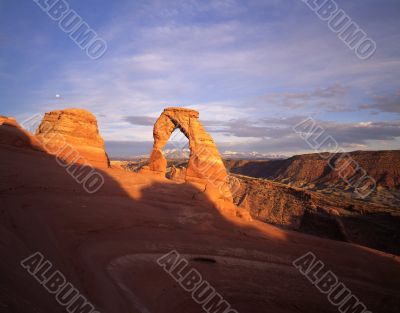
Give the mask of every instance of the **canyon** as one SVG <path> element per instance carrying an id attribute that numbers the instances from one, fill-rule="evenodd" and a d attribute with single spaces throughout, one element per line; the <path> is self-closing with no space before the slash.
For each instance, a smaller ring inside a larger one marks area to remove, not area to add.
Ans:
<path id="1" fill-rule="evenodd" d="M 365 246 L 399 255 L 400 249 L 398 242 L 400 238 L 400 194 L 398 186 L 399 172 L 396 160 L 400 158 L 400 151 L 362 151 L 347 153 L 351 158 L 360 162 L 377 181 L 377 189 L 366 198 L 358 197 L 354 192 L 339 175 L 334 166 L 330 167 L 326 159 L 316 154 L 302 155 L 282 160 L 249 160 L 225 159 L 224 163 L 231 179 L 235 181 L 233 196 L 233 200 L 236 205 L 249 213 L 252 218 L 283 228 L 334 240 L 356 243 Z M 167 162 L 167 177 L 177 182 L 184 182 L 186 161 L 175 159 Z M 144 159 L 139 162 L 127 161 L 111 161 L 115 164 L 119 164 L 127 171 L 137 171 L 148 161 Z M 339 154 L 335 159 L 341 159 Z"/>

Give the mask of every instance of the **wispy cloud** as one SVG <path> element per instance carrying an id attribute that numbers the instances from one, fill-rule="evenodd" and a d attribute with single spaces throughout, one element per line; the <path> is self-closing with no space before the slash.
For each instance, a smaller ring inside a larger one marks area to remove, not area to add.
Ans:
<path id="1" fill-rule="evenodd" d="M 246 141 L 235 141 L 230 139 L 233 137 L 250 139 L 249 148 L 256 143 L 275 142 L 280 141 L 280 146 L 285 145 L 290 149 L 294 147 L 301 147 L 307 149 L 298 136 L 293 130 L 294 126 L 307 118 L 306 116 L 294 116 L 286 118 L 264 118 L 256 120 L 252 120 L 244 118 L 226 121 L 216 120 L 204 120 L 203 123 L 208 131 L 214 135 L 222 134 L 229 137 L 229 140 L 224 140 L 222 136 L 217 142 L 225 147 L 230 142 L 241 145 L 243 147 Z M 366 147 L 373 142 L 392 142 L 394 146 L 399 147 L 400 129 L 400 122 L 374 122 L 342 123 L 331 121 L 316 120 L 317 124 L 325 130 L 325 134 L 333 137 L 343 148 L 354 147 Z M 144 116 L 132 116 L 128 118 L 133 124 L 142 125 L 152 125 L 149 120 L 154 120 L 153 118 Z M 262 150 L 268 149 L 271 144 L 266 144 Z"/>
<path id="2" fill-rule="evenodd" d="M 266 103 L 290 109 L 302 109 L 307 107 L 313 109 L 314 107 L 314 112 L 318 112 L 321 109 L 328 112 L 349 111 L 351 110 L 351 108 L 344 98 L 348 94 L 350 87 L 339 84 L 335 84 L 327 87 L 318 87 L 317 89 L 307 92 L 292 92 L 272 93 L 268 93 L 256 99 L 261 103 Z"/>
<path id="3" fill-rule="evenodd" d="M 124 118 L 125 120 L 133 125 L 152 126 L 153 126 L 156 120 L 156 119 L 151 117 L 145 116 L 128 116 Z"/>
<path id="4" fill-rule="evenodd" d="M 344 144 L 364 145 L 368 148 L 378 149 L 385 140 L 397 146 L 397 129 L 381 123 L 390 123 L 386 113 L 398 113 L 398 74 L 400 70 L 399 22 L 397 14 L 399 3 L 392 1 L 383 3 L 379 0 L 355 1 L 343 6 L 377 39 L 378 51 L 369 61 L 359 61 L 327 28 L 320 27 L 320 22 L 301 1 L 254 0 L 250 1 L 222 0 L 111 1 L 98 0 L 95 13 L 87 2 L 80 2 L 77 7 L 109 44 L 108 52 L 103 58 L 95 62 L 86 59 L 56 26 L 44 18 L 42 12 L 33 11 L 34 3 L 13 1 L 2 4 L 0 24 L 0 38 L 13 34 L 6 43 L 0 39 L 0 95 L 4 102 L 3 114 L 22 115 L 27 112 L 44 111 L 72 106 L 89 109 L 98 116 L 102 135 L 109 141 L 146 141 L 152 138 L 152 123 L 166 106 L 184 106 L 199 110 L 200 118 L 219 144 L 229 147 L 275 152 L 269 149 L 307 149 L 289 133 L 289 126 L 300 116 L 310 115 L 319 119 L 337 135 Z M 60 101 L 49 100 L 56 94 L 62 94 Z M 365 121 L 373 123 L 368 126 L 357 124 Z"/>
<path id="5" fill-rule="evenodd" d="M 400 90 L 393 94 L 377 95 L 373 96 L 373 100 L 371 104 L 363 104 L 359 106 L 362 109 L 369 109 L 378 112 L 399 113 L 400 113 Z"/>

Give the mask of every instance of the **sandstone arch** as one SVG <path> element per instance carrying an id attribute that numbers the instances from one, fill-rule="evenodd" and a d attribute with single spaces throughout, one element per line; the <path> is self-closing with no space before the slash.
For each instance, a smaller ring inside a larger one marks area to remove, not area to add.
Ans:
<path id="1" fill-rule="evenodd" d="M 228 176 L 225 167 L 218 150 L 211 136 L 206 132 L 198 119 L 200 114 L 196 111 L 190 109 L 170 107 L 165 109 L 156 122 L 153 131 L 154 143 L 150 158 L 148 170 L 161 175 L 165 175 L 167 166 L 167 162 L 162 152 L 171 135 L 176 129 L 180 129 L 189 141 L 190 154 L 185 176 L 185 181 L 194 184 L 199 188 L 208 194 L 211 198 L 216 199 L 232 200 L 232 196 L 228 182 Z"/>

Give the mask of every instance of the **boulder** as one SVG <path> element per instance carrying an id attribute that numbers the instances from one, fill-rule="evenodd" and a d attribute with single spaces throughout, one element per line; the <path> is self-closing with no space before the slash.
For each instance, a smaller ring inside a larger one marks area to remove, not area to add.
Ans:
<path id="1" fill-rule="evenodd" d="M 169 173 L 167 173 L 167 178 L 179 182 L 183 182 L 185 181 L 186 173 L 186 168 L 182 167 L 175 167 L 173 164 L 172 166 Z"/>

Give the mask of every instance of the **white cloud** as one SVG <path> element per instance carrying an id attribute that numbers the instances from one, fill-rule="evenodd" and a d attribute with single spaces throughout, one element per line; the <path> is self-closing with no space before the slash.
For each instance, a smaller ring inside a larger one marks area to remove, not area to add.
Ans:
<path id="1" fill-rule="evenodd" d="M 296 147 L 295 138 L 290 137 L 282 125 L 272 127 L 259 121 L 269 116 L 319 115 L 347 111 L 355 120 L 363 118 L 357 116 L 358 111 L 352 112 L 362 96 L 371 96 L 371 90 L 397 87 L 400 64 L 392 51 L 379 52 L 370 60 L 361 62 L 327 29 L 317 27 L 319 20 L 311 23 L 300 13 L 308 9 L 302 3 L 290 4 L 279 1 L 250 1 L 218 0 L 200 1 L 175 0 L 167 1 L 127 2 L 127 7 L 117 12 L 118 19 L 108 21 L 98 30 L 109 44 L 108 52 L 103 58 L 95 62 L 84 57 L 71 59 L 64 55 L 64 66 L 59 69 L 56 81 L 49 79 L 42 82 L 43 86 L 35 91 L 45 94 L 49 90 L 63 90 L 63 105 L 87 108 L 100 117 L 99 122 L 104 137 L 109 140 L 151 140 L 151 126 L 134 126 L 123 119 L 128 116 L 158 116 L 165 106 L 186 106 L 199 110 L 201 120 L 221 122 L 222 128 L 205 122 L 206 129 L 213 131 L 217 141 L 262 149 L 261 143 L 266 145 L 265 149 L 280 147 L 279 140 L 292 148 Z M 389 101 L 380 101 L 380 106 L 369 104 L 369 109 L 396 110 L 396 103 Z M 372 135 L 361 137 L 354 143 L 364 145 Z M 366 125 L 359 124 L 354 133 L 365 130 Z M 41 109 L 55 108 L 45 103 Z M 332 126 L 333 131 L 342 136 L 337 127 Z M 395 41 L 399 36 L 393 33 L 391 38 Z M 367 125 L 377 131 L 376 124 Z M 271 138 L 264 141 L 259 142 L 259 138 Z M 342 127 L 348 127 L 343 123 L 337 123 Z"/>

